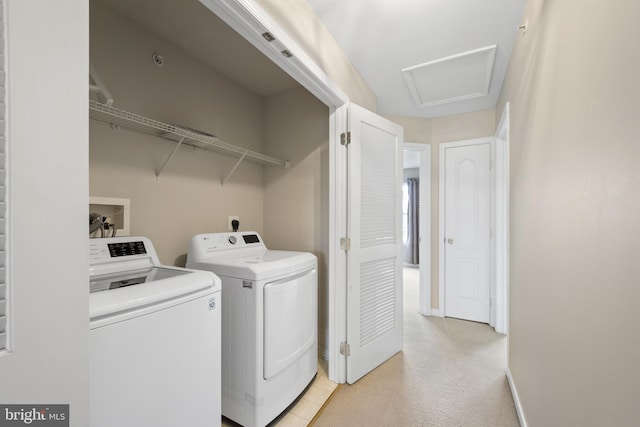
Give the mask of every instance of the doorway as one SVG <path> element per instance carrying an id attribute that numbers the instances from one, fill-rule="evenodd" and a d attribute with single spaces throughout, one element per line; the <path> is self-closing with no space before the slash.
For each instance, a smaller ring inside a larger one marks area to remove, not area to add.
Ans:
<path id="1" fill-rule="evenodd" d="M 508 118 L 509 108 L 507 104 L 495 137 L 440 144 L 439 245 L 439 305 L 442 309 L 441 317 L 456 317 L 490 324 L 498 332 L 507 334 L 508 302 Z"/>
<path id="2" fill-rule="evenodd" d="M 323 225 L 329 231 L 320 250 L 325 257 L 327 293 L 326 322 L 326 353 L 329 364 L 328 371 L 330 380 L 341 383 L 347 381 L 347 359 L 355 359 L 354 350 L 347 338 L 348 315 L 351 305 L 347 299 L 347 288 L 352 289 L 358 285 L 357 270 L 346 268 L 347 258 L 354 258 L 358 242 L 353 238 L 356 227 L 347 227 L 346 208 L 349 200 L 346 196 L 347 158 L 342 151 L 351 144 L 348 129 L 352 123 L 346 119 L 351 104 L 349 98 L 314 61 L 283 30 L 254 0 L 200 0 L 203 4 L 306 89 L 329 108 L 329 122 L 328 167 L 321 172 L 327 177 L 328 209 L 326 221 Z M 393 347 L 386 346 L 380 354 L 373 354 L 377 350 L 371 345 L 371 360 L 381 359 L 383 354 Z M 400 215 L 398 214 L 398 231 L 395 236 L 400 237 Z M 398 156 L 398 167 L 402 165 L 401 156 Z M 393 189 L 397 189 L 400 179 L 397 184 L 393 182 Z M 401 322 L 396 322 L 397 329 L 401 327 Z M 379 347 L 377 339 L 372 342 Z M 398 243 L 398 256 L 401 249 Z M 348 257 L 346 251 L 351 251 Z"/>
<path id="3" fill-rule="evenodd" d="M 424 315 L 431 315 L 431 289 L 430 285 L 431 269 L 431 144 L 405 142 L 404 146 L 403 183 L 403 232 L 404 262 L 405 268 L 416 268 L 418 273 L 418 284 L 419 312 Z"/>

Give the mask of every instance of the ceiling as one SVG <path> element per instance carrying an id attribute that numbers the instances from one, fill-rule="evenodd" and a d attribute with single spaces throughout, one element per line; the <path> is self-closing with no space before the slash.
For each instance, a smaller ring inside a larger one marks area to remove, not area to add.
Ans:
<path id="1" fill-rule="evenodd" d="M 307 0 L 377 96 L 379 113 L 419 117 L 433 117 L 494 108 L 496 104 L 526 0 Z M 413 70 L 414 80 L 418 80 L 418 101 L 426 106 L 418 107 L 402 70 L 431 62 L 429 67 Z M 455 56 L 496 45 L 492 74 L 486 78 L 487 65 L 492 58 L 473 58 L 479 54 Z M 487 80 L 489 84 L 487 94 L 483 95 Z"/>
<path id="2" fill-rule="evenodd" d="M 307 0 L 377 96 L 378 113 L 419 117 L 434 117 L 495 108 L 525 0 Z M 283 92 L 298 86 L 296 82 L 196 0 L 103 0 L 120 12 L 170 41 L 182 49 L 258 95 L 265 96 Z"/>

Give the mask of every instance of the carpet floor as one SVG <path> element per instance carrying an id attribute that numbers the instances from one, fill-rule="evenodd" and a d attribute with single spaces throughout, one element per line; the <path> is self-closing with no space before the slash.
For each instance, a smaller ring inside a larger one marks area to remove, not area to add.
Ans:
<path id="1" fill-rule="evenodd" d="M 518 418 L 505 374 L 506 336 L 497 333 L 488 325 L 449 318 L 425 317 L 418 313 L 418 269 L 405 268 L 404 287 L 404 341 L 403 350 L 352 385 L 342 385 L 312 422 L 314 427 L 337 426 L 433 426 L 505 427 L 519 426 Z"/>

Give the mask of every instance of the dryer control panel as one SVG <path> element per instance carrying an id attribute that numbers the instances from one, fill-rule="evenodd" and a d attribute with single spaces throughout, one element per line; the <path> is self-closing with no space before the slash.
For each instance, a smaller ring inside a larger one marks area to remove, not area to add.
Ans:
<path id="1" fill-rule="evenodd" d="M 260 238 L 257 233 L 253 234 L 235 233 L 229 235 L 226 243 L 222 237 L 221 239 L 223 246 L 226 245 L 227 242 L 232 245 L 237 245 L 239 241 L 237 234 L 241 234 L 242 241 L 240 241 L 241 245 L 242 243 L 246 244 L 261 243 Z M 205 240 L 209 240 L 205 236 Z M 210 240 L 215 240 L 215 237 Z"/>
<path id="2" fill-rule="evenodd" d="M 187 263 L 198 260 L 210 258 L 211 254 L 223 252 L 246 250 L 267 250 L 260 236 L 257 232 L 227 232 L 225 233 L 219 233 L 199 234 L 192 238 L 189 247 Z"/>

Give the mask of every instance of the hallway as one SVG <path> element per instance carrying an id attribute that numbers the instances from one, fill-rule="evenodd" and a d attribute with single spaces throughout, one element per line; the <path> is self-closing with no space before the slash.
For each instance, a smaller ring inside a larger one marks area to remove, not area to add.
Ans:
<path id="1" fill-rule="evenodd" d="M 497 333 L 488 325 L 448 318 L 424 317 L 418 313 L 418 269 L 404 268 L 404 349 L 353 385 L 342 385 L 313 425 L 318 426 L 444 426 L 503 427 L 520 426 L 505 374 L 505 355 L 506 337 Z"/>

